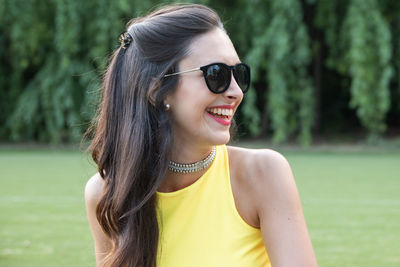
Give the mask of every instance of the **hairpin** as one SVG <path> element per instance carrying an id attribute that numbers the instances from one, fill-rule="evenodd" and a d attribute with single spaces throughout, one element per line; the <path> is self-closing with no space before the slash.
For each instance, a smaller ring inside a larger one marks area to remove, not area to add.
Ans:
<path id="1" fill-rule="evenodd" d="M 123 32 L 125 33 L 120 34 L 119 40 L 121 45 L 123 49 L 126 49 L 130 44 L 133 40 L 132 36 L 127 32 Z"/>

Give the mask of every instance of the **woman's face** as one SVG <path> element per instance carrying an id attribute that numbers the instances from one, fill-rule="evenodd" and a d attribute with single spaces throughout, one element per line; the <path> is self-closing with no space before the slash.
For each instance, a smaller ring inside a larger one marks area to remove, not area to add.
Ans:
<path id="1" fill-rule="evenodd" d="M 179 82 L 175 91 L 165 99 L 165 103 L 171 104 L 169 112 L 173 120 L 173 125 L 175 142 L 182 144 L 190 144 L 204 146 L 226 144 L 230 138 L 229 128 L 232 117 L 243 98 L 243 94 L 232 74 L 230 86 L 223 94 L 215 94 L 210 91 L 207 86 L 202 71 L 196 71 L 179 75 Z M 179 72 L 196 68 L 212 63 L 220 62 L 230 65 L 234 65 L 240 62 L 239 58 L 230 39 L 225 32 L 220 29 L 215 29 L 198 37 L 194 40 L 189 48 L 190 54 L 179 63 Z M 221 112 L 229 115 L 221 116 L 215 115 L 216 112 Z"/>

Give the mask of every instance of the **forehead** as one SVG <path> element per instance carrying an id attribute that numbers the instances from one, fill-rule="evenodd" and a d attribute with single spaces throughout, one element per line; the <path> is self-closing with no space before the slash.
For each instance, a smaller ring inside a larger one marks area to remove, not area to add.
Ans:
<path id="1" fill-rule="evenodd" d="M 216 62 L 221 62 L 225 63 L 229 65 L 234 65 L 240 62 L 239 58 L 233 45 L 229 37 L 222 29 L 216 28 L 216 29 L 201 35 L 195 38 L 189 47 L 189 54 L 186 58 L 182 60 L 181 65 L 182 67 L 186 65 L 189 67 L 196 67 Z"/>

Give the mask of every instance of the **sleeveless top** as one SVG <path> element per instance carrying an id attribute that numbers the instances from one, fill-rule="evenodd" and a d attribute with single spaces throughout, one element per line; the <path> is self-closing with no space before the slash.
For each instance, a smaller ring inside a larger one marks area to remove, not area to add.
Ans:
<path id="1" fill-rule="evenodd" d="M 239 214 L 236 208 L 230 182 L 228 153 L 225 145 L 216 146 L 216 157 L 207 171 L 197 180 L 192 184 L 182 189 L 167 193 L 157 191 L 157 216 L 160 232 L 158 250 L 157 267 L 219 267 L 223 266 L 236 267 L 262 267 L 271 266 L 263 241 L 260 229 L 246 223 Z"/>

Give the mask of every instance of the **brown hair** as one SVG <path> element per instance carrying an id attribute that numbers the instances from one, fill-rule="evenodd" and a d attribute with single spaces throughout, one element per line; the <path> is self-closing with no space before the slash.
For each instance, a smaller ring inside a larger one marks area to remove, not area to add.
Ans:
<path id="1" fill-rule="evenodd" d="M 156 214 L 156 192 L 166 175 L 173 139 L 171 122 L 163 105 L 164 98 L 174 90 L 178 82 L 179 75 L 163 80 L 164 74 L 178 71 L 178 62 L 190 53 L 188 48 L 196 36 L 217 28 L 224 29 L 216 11 L 204 6 L 195 4 L 186 5 L 180 4 L 167 6 L 157 10 L 146 16 L 131 20 L 127 26 L 127 31 L 132 37 L 132 43 L 125 49 L 120 47 L 113 54 L 103 79 L 102 88 L 102 100 L 95 118 L 89 131 L 94 136 L 89 148 L 92 153 L 92 158 L 98 166 L 98 171 L 105 182 L 105 188 L 96 210 L 98 222 L 112 241 L 113 247 L 106 259 L 107 266 L 139 266 L 156 267 L 159 232 Z"/>

